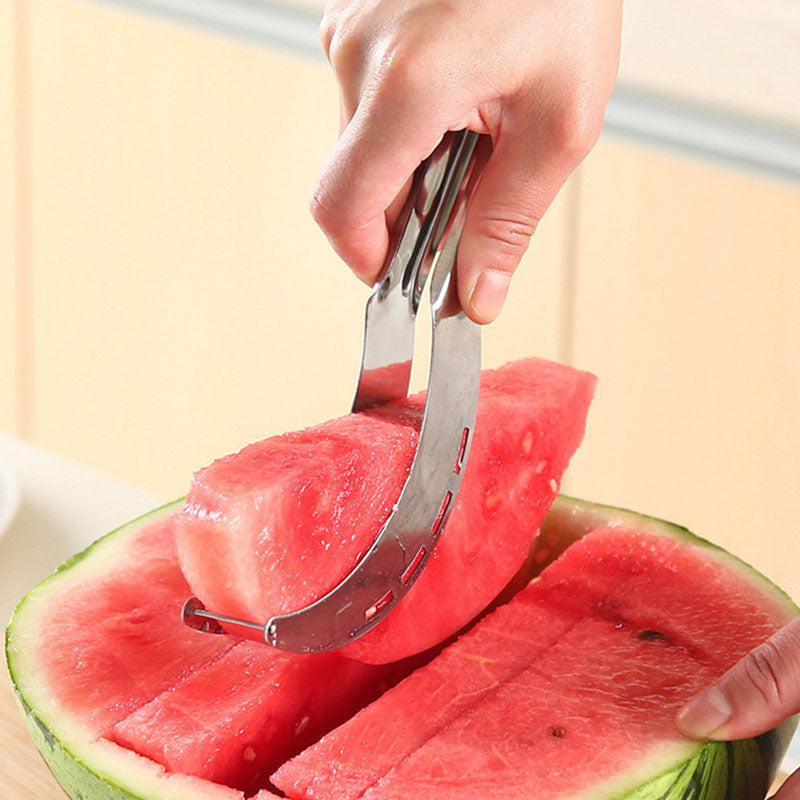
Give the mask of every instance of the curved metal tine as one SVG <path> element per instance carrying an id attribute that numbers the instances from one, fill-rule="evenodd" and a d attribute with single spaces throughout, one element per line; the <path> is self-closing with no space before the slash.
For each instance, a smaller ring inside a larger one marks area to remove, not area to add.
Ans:
<path id="1" fill-rule="evenodd" d="M 433 323 L 435 327 L 443 318 L 459 315 L 465 317 L 456 293 L 455 270 L 457 251 L 466 218 L 468 200 L 472 195 L 491 151 L 488 140 L 481 144 L 481 137 L 473 133 L 471 140 L 465 143 L 465 155 L 459 165 L 459 171 L 454 180 L 455 190 L 450 193 L 445 211 L 433 236 L 432 245 L 437 251 L 436 263 L 430 281 L 430 299 Z M 479 331 L 481 326 L 474 326 Z"/>
<path id="2" fill-rule="evenodd" d="M 365 330 L 360 372 L 352 411 L 358 411 L 389 400 L 407 396 L 414 343 L 414 323 L 419 304 L 419 295 L 430 270 L 431 254 L 430 245 L 441 210 L 443 185 L 450 180 L 466 132 L 447 134 L 433 153 L 416 171 L 410 192 L 396 226 L 397 233 L 391 245 L 382 273 L 367 303 L 365 315 Z"/>
<path id="3" fill-rule="evenodd" d="M 477 174 L 475 152 L 479 138 L 478 134 L 468 130 L 460 131 L 454 143 L 453 154 L 447 165 L 448 171 L 443 181 L 440 201 L 441 209 L 431 235 L 430 250 L 433 256 L 422 263 L 418 271 L 412 294 L 414 307 L 418 308 L 426 280 L 436 261 L 441 259 L 441 244 L 446 235 L 457 227 L 454 235 L 449 235 L 448 239 L 452 252 L 452 260 L 448 267 L 439 270 L 440 280 L 445 276 L 449 276 L 455 261 L 455 256 L 463 225 L 463 218 L 459 224 L 456 219 L 458 209 L 455 204 L 460 201 L 465 213 L 466 199 L 474 187 L 473 174 Z M 431 296 L 432 300 L 434 296 L 433 290 Z"/>
<path id="4" fill-rule="evenodd" d="M 431 304 L 434 324 L 428 393 L 417 450 L 409 475 L 392 514 L 378 533 L 376 540 L 351 573 L 322 599 L 294 613 L 273 617 L 265 627 L 265 641 L 279 648 L 297 652 L 319 652 L 343 646 L 369 631 L 378 624 L 410 589 L 436 546 L 454 502 L 464 472 L 476 413 L 480 363 L 480 329 L 462 313 L 442 315 L 442 300 L 447 294 L 462 226 L 467 195 L 463 183 L 474 183 L 467 171 L 477 137 L 461 135 L 458 140 L 473 139 L 470 146 L 458 149 L 457 168 L 449 171 L 438 212 L 453 211 L 455 224 L 448 224 L 439 216 L 435 219 L 440 235 L 429 256 L 432 260 L 437 295 Z"/>
<path id="5" fill-rule="evenodd" d="M 243 620 L 207 611 L 203 603 L 196 597 L 190 597 L 185 602 L 181 612 L 181 617 L 185 625 L 204 633 L 224 634 L 228 632 L 221 623 L 254 629 L 264 632 L 265 625 Z"/>
<path id="6" fill-rule="evenodd" d="M 427 187 L 416 187 L 406 209 L 400 241 L 407 231 L 417 231 L 416 249 L 411 257 L 398 259 L 394 270 L 390 259 L 382 284 L 387 293 L 399 284 L 420 292 L 431 269 L 431 311 L 433 318 L 433 337 L 428 393 L 417 452 L 408 478 L 392 515 L 382 528 L 375 542 L 350 575 L 325 597 L 301 611 L 271 619 L 264 625 L 210 612 L 195 598 L 188 599 L 181 614 L 187 626 L 210 633 L 227 633 L 226 626 L 241 626 L 262 631 L 266 642 L 285 650 L 316 652 L 332 649 L 358 638 L 383 619 L 416 580 L 434 548 L 455 501 L 472 439 L 480 364 L 480 331 L 458 308 L 451 278 L 466 205 L 478 172 L 471 158 L 477 135 L 465 131 L 449 136 L 434 155 L 445 154 L 445 170 L 432 163 L 420 168 L 419 182 L 433 175 Z M 413 323 L 419 299 L 412 296 L 413 306 L 405 302 L 407 318 Z M 369 301 L 380 294 L 378 286 Z M 424 276 L 417 272 L 425 264 Z"/>

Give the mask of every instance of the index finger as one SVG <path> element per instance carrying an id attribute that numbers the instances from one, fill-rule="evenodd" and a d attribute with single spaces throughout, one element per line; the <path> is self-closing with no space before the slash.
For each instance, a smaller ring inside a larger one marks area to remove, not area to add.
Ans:
<path id="1" fill-rule="evenodd" d="M 389 242 L 386 214 L 419 164 L 432 152 L 447 129 L 441 118 L 441 112 L 416 105 L 411 98 L 391 103 L 362 102 L 329 156 L 318 178 L 311 197 L 311 213 L 339 255 L 362 280 L 371 284 L 383 265 Z"/>

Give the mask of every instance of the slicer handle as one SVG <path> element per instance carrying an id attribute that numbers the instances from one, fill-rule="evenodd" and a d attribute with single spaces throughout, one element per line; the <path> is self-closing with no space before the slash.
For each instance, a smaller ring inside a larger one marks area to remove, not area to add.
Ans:
<path id="1" fill-rule="evenodd" d="M 416 452 L 398 501 L 370 548 L 347 577 L 326 595 L 308 607 L 272 618 L 265 625 L 220 615 L 206 609 L 197 598 L 189 598 L 183 609 L 184 623 L 198 630 L 220 634 L 237 625 L 262 630 L 266 643 L 288 651 L 314 653 L 344 646 L 370 631 L 398 604 L 421 574 L 440 538 L 455 503 L 472 443 L 478 396 L 481 352 L 480 328 L 462 312 L 455 291 L 456 255 L 466 213 L 466 204 L 481 171 L 474 156 L 479 136 L 469 131 L 448 134 L 433 154 L 417 170 L 384 269 L 368 301 L 361 371 L 353 411 L 360 411 L 372 405 L 406 396 L 413 354 L 414 324 L 425 284 L 430 274 L 432 335 L 428 390 Z"/>
<path id="2" fill-rule="evenodd" d="M 395 226 L 386 260 L 366 307 L 365 332 L 360 373 L 352 411 L 359 411 L 374 405 L 406 396 L 408 392 L 414 346 L 415 321 L 424 287 L 445 237 L 450 246 L 456 247 L 462 230 L 452 230 L 456 199 L 465 186 L 475 165 L 474 155 L 479 135 L 471 131 L 449 132 L 428 159 L 422 163 L 415 173 L 409 195 Z"/>

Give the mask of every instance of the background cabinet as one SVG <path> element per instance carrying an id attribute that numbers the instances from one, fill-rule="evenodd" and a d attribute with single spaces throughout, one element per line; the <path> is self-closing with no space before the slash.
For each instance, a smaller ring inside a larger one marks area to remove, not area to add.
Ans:
<path id="1" fill-rule="evenodd" d="M 185 492 L 192 469 L 250 440 L 343 413 L 352 397 L 360 352 L 366 288 L 347 273 L 307 214 L 307 196 L 316 173 L 336 135 L 336 91 L 326 65 L 101 5 L 32 0 L 30 26 L 33 253 L 21 269 L 30 276 L 32 320 L 22 335 L 32 340 L 32 364 L 20 375 L 34 401 L 23 430 L 47 446 L 168 496 Z M 486 335 L 487 364 L 538 350 L 554 357 L 558 352 L 563 301 L 558 297 L 565 227 L 564 203 L 551 214 L 536 244 L 537 268 L 526 270 L 503 323 Z"/>
<path id="2" fill-rule="evenodd" d="M 14 8 L 10 3 L 0 4 L 0 119 L 6 120 L 0 127 L 0 175 L 5 176 L 0 189 L 0 427 L 13 427 L 17 420 L 16 363 L 17 351 L 16 328 L 16 285 L 14 216 L 16 183 L 14 164 L 16 125 L 14 81 L 15 77 L 15 27 Z"/>
<path id="3" fill-rule="evenodd" d="M 72 0 L 16 0 L 0 9 L 0 57 L 15 67 L 16 82 L 0 76 L 0 103 L 14 123 L 0 128 L 0 166 L 14 177 L 0 205 L 0 257 L 14 268 L 0 270 L 0 424 L 80 461 L 169 498 L 186 491 L 192 469 L 251 440 L 339 414 L 348 407 L 356 375 L 366 289 L 346 272 L 306 214 L 306 198 L 314 176 L 336 134 L 336 89 L 324 63 L 108 6 Z M 800 505 L 800 193 L 797 186 L 605 136 L 549 212 L 516 279 L 507 310 L 485 333 L 486 366 L 531 353 L 558 358 L 598 373 L 601 383 L 586 442 L 566 481 L 566 491 L 672 518 L 737 551 L 800 596 L 793 560 Z"/>
<path id="4" fill-rule="evenodd" d="M 572 359 L 597 373 L 601 379 L 586 441 L 576 462 L 570 485 L 578 494 L 601 498 L 681 522 L 757 565 L 798 596 L 796 520 L 800 517 L 800 194 L 796 186 L 782 185 L 650 150 L 606 141 L 594 152 L 581 171 Z"/>

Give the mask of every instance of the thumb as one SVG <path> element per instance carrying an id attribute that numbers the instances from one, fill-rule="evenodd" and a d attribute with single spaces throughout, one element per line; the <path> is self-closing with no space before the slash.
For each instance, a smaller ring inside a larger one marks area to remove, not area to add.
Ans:
<path id="1" fill-rule="evenodd" d="M 749 653 L 715 683 L 695 697 L 678 712 L 677 727 L 688 737 L 701 739 L 729 740 L 745 738 L 765 732 L 800 710 L 800 616 Z"/>
<path id="2" fill-rule="evenodd" d="M 466 222 L 458 252 L 458 291 L 461 305 L 469 317 L 480 323 L 492 322 L 502 307 L 513 275 L 542 217 L 569 175 L 588 151 L 596 138 L 596 131 L 564 126 L 555 131 L 542 120 L 531 122 L 535 109 L 528 109 L 528 114 L 504 119 L 500 129 L 494 136 L 493 150 L 468 207 Z"/>

